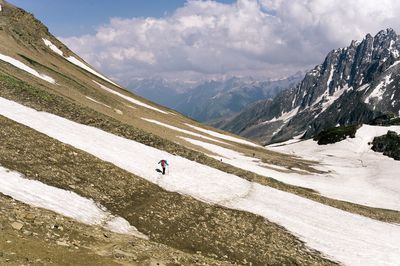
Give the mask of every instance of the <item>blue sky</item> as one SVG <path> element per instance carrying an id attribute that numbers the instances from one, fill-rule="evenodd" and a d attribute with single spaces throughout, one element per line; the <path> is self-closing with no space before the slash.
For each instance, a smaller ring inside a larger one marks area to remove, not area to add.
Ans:
<path id="1" fill-rule="evenodd" d="M 114 17 L 128 18 L 137 17 L 161 17 L 172 13 L 178 8 L 184 6 L 186 0 L 114 0 L 110 1 L 94 0 L 9 0 L 9 2 L 32 13 L 47 26 L 54 35 L 65 37 L 75 36 L 95 33 L 97 26 L 109 23 L 109 18 Z M 218 2 L 225 3 L 231 3 L 236 0 L 218 0 Z"/>

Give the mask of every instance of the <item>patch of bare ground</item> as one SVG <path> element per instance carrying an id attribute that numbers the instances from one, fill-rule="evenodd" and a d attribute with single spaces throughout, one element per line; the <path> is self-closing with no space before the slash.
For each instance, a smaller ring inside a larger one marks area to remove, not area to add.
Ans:
<path id="1" fill-rule="evenodd" d="M 137 265 L 165 265 L 169 266 L 178 265 L 232 265 L 229 263 L 208 258 L 200 254 L 188 254 L 165 245 L 125 235 L 113 233 L 97 226 L 88 226 L 47 210 L 33 207 L 14 200 L 0 193 L 0 265 L 86 265 L 90 266 Z"/>

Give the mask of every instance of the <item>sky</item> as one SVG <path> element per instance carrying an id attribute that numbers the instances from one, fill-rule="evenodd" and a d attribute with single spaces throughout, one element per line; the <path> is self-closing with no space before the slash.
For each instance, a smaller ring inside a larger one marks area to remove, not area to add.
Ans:
<path id="1" fill-rule="evenodd" d="M 31 12 L 49 27 L 51 32 L 75 52 L 96 68 L 125 86 L 137 78 L 161 77 L 173 80 L 193 80 L 215 78 L 226 76 L 250 76 L 261 79 L 286 77 L 300 70 L 307 70 L 322 62 L 329 51 L 349 45 L 352 40 L 361 40 L 368 33 L 375 35 L 379 30 L 390 28 L 400 32 L 400 21 L 396 16 L 400 11 L 400 1 L 396 0 L 193 0 L 117 0 L 109 1 L 87 0 L 11 0 L 9 1 Z"/>
<path id="2" fill-rule="evenodd" d="M 94 34 L 99 26 L 107 23 L 111 17 L 129 18 L 136 17 L 161 17 L 173 13 L 176 8 L 183 6 L 186 0 L 114 0 L 110 1 L 88 0 L 9 0 L 7 1 L 32 13 L 47 26 L 54 35 L 66 37 L 88 34 Z M 220 0 L 217 2 L 226 3 L 231 3 L 236 0 Z"/>

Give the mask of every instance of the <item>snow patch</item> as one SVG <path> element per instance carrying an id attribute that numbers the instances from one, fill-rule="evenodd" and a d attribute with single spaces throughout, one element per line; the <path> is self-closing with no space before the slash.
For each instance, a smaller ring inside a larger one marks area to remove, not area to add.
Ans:
<path id="1" fill-rule="evenodd" d="M 335 91 L 333 95 L 327 96 L 322 104 L 322 108 L 321 112 L 323 112 L 327 109 L 339 98 L 347 91 L 349 90 L 348 85 L 346 85 L 340 89 Z"/>
<path id="2" fill-rule="evenodd" d="M 330 72 L 327 83 L 327 87 L 328 89 L 332 81 L 334 72 L 334 68 L 333 65 L 331 65 Z"/>
<path id="3" fill-rule="evenodd" d="M 52 78 L 51 77 L 44 74 L 41 74 L 34 69 L 19 61 L 9 56 L 8 56 L 1 54 L 0 55 L 0 60 L 4 61 L 18 68 L 35 76 L 52 84 L 56 84 L 56 81 Z"/>
<path id="4" fill-rule="evenodd" d="M 300 138 L 302 138 L 306 131 L 305 131 L 300 134 L 296 136 L 291 139 L 284 142 L 275 143 L 268 146 L 269 147 L 275 147 L 287 145 L 295 143 L 302 141 L 304 141 Z"/>
<path id="5" fill-rule="evenodd" d="M 274 136 L 278 133 L 284 128 L 285 124 L 284 122 L 282 125 L 275 130 L 272 134 L 272 136 Z"/>
<path id="6" fill-rule="evenodd" d="M 292 109 L 293 108 L 295 104 L 297 97 L 297 96 L 296 94 L 294 98 L 293 99 L 291 107 L 292 105 Z"/>
<path id="7" fill-rule="evenodd" d="M 296 115 L 297 115 L 300 107 L 299 106 L 295 108 L 288 112 L 284 112 L 278 117 L 274 117 L 273 119 L 259 123 L 262 124 L 266 124 L 279 121 L 283 121 L 285 123 L 287 122 Z"/>
<path id="8" fill-rule="evenodd" d="M 43 41 L 45 45 L 51 49 L 54 52 L 63 57 L 70 62 L 75 65 L 106 81 L 118 87 L 121 87 L 103 75 L 94 70 L 73 56 L 65 57 L 62 51 L 55 46 L 52 42 L 46 39 L 42 38 Z"/>
<path id="9" fill-rule="evenodd" d="M 230 145 L 230 144 L 224 142 L 199 134 L 186 130 L 176 127 L 160 122 L 156 120 L 151 119 L 141 118 L 141 119 L 151 123 L 153 123 L 167 128 L 180 132 L 190 135 L 205 139 L 223 144 Z"/>
<path id="10" fill-rule="evenodd" d="M 125 106 L 127 106 L 129 108 L 134 109 L 138 109 L 136 107 L 129 105 L 125 104 Z"/>
<path id="11" fill-rule="evenodd" d="M 383 95 L 385 92 L 386 87 L 392 83 L 393 81 L 393 79 L 391 79 L 392 75 L 393 74 L 390 74 L 386 76 L 375 88 L 365 100 L 364 102 L 368 104 L 372 98 L 375 98 L 379 100 L 377 101 L 381 101 L 383 99 Z"/>
<path id="12" fill-rule="evenodd" d="M 110 106 L 103 103 L 92 98 L 88 96 L 86 96 L 84 97 L 91 101 L 104 106 L 108 108 L 112 108 Z"/>
<path id="13" fill-rule="evenodd" d="M 389 66 L 387 70 L 391 69 L 391 68 L 396 66 L 396 65 L 400 64 L 400 61 L 398 61 L 394 62 L 390 67 Z"/>
<path id="14" fill-rule="evenodd" d="M 114 110 L 117 114 L 122 115 L 123 115 L 123 112 L 121 110 L 117 109 L 114 108 Z"/>
<path id="15" fill-rule="evenodd" d="M 356 90 L 358 91 L 363 91 L 369 88 L 370 86 L 370 84 L 368 83 L 366 84 L 365 84 L 361 86 Z"/>
<path id="16" fill-rule="evenodd" d="M 63 56 L 63 52 L 56 46 L 50 41 L 46 39 L 42 38 L 42 39 L 44 42 L 46 46 L 47 46 L 54 52 L 61 56 Z"/>
<path id="17" fill-rule="evenodd" d="M 126 100 L 137 105 L 159 112 L 164 114 L 168 114 L 168 113 L 159 109 L 144 103 L 131 97 L 125 95 L 115 91 L 93 80 L 91 80 L 101 88 Z"/>
<path id="18" fill-rule="evenodd" d="M 185 125 L 197 130 L 198 131 L 205 133 L 212 136 L 230 141 L 234 142 L 251 146 L 256 147 L 261 147 L 261 146 L 251 142 L 238 138 L 231 136 L 230 136 L 213 131 L 205 129 L 185 123 Z"/>
<path id="19" fill-rule="evenodd" d="M 396 42 L 393 40 L 391 40 L 389 50 L 390 51 L 394 58 L 398 58 L 400 55 L 398 50 L 395 46 Z"/>
<path id="20" fill-rule="evenodd" d="M 82 223 L 90 225 L 100 225 L 114 232 L 134 235 L 143 238 L 148 239 L 148 237 L 140 233 L 136 228 L 132 226 L 123 218 L 114 216 L 106 210 L 106 208 L 96 203 L 91 199 L 84 198 L 73 192 L 46 185 L 38 181 L 23 178 L 21 174 L 8 170 L 0 166 L 0 192 L 26 204 L 36 207 L 47 209 L 68 217 L 72 218 Z"/>
<path id="21" fill-rule="evenodd" d="M 337 90 L 332 94 L 334 95 L 329 95 L 329 91 L 328 89 L 314 101 L 310 106 L 316 108 L 316 104 L 318 107 L 322 108 L 321 111 L 314 117 L 316 118 L 322 113 L 326 110 L 339 98 L 347 91 L 352 89 L 351 87 L 349 88 L 347 84 L 345 86 Z"/>

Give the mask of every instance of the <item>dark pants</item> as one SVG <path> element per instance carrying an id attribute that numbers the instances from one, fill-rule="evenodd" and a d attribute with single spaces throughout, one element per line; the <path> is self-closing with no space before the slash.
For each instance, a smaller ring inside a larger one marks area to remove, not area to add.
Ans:
<path id="1" fill-rule="evenodd" d="M 165 167 L 162 167 L 162 174 L 165 175 Z"/>

